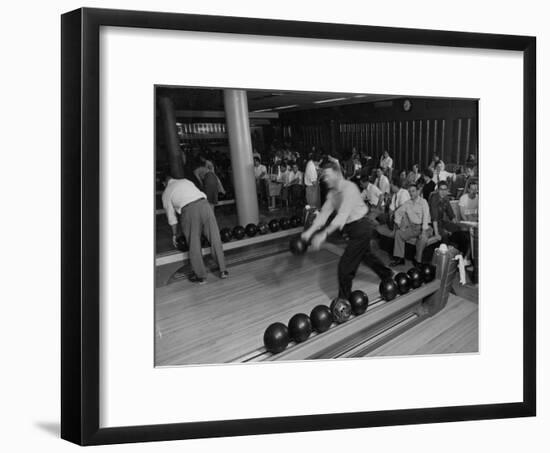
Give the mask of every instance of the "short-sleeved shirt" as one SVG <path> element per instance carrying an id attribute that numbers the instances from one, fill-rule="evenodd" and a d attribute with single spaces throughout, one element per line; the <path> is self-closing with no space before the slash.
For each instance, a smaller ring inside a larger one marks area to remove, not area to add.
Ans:
<path id="1" fill-rule="evenodd" d="M 403 218 L 406 215 L 412 224 L 421 225 L 423 230 L 428 229 L 431 218 L 429 210 L 428 202 L 424 199 L 418 196 L 415 200 L 410 199 L 397 209 L 394 220 L 399 226 Z"/>
<path id="2" fill-rule="evenodd" d="M 377 187 L 373 184 L 369 183 L 365 189 L 361 193 L 362 199 L 372 206 L 378 206 L 380 198 L 382 195 L 382 191 Z"/>
<path id="3" fill-rule="evenodd" d="M 478 194 L 473 199 L 467 194 L 465 194 L 460 197 L 458 206 L 463 210 L 465 215 L 478 217 Z"/>
<path id="4" fill-rule="evenodd" d="M 318 178 L 317 171 L 315 164 L 312 160 L 311 160 L 307 162 L 305 170 L 304 179 L 304 183 L 306 186 L 310 186 L 316 183 Z"/>
<path id="5" fill-rule="evenodd" d="M 441 198 L 437 192 L 431 196 L 429 201 L 430 213 L 431 218 L 432 222 L 451 221 L 454 219 L 455 215 L 448 198 Z"/>
<path id="6" fill-rule="evenodd" d="M 261 164 L 259 165 L 254 167 L 254 172 L 256 179 L 265 178 L 266 176 L 267 170 L 265 166 Z"/>
<path id="7" fill-rule="evenodd" d="M 376 179 L 375 184 L 382 192 L 383 193 L 390 193 L 390 186 L 389 179 L 384 175 L 380 176 L 382 177 Z"/>
<path id="8" fill-rule="evenodd" d="M 390 209 L 393 211 L 397 210 L 399 207 L 403 205 L 406 201 L 410 200 L 410 195 L 408 191 L 405 189 L 401 188 L 394 194 L 393 194 L 390 205 Z"/>

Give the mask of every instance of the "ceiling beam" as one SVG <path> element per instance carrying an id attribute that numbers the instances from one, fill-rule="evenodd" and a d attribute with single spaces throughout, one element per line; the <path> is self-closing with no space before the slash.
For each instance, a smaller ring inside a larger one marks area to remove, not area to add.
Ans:
<path id="1" fill-rule="evenodd" d="M 225 118 L 225 111 L 213 111 L 191 110 L 176 110 L 176 118 Z M 249 112 L 249 118 L 275 119 L 279 117 L 279 112 Z"/>

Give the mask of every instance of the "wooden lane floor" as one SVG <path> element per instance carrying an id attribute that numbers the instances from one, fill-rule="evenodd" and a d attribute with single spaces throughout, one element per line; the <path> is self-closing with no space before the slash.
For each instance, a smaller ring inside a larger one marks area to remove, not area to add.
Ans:
<path id="1" fill-rule="evenodd" d="M 339 254 L 326 250 L 322 250 L 296 258 L 287 251 L 234 265 L 229 268 L 230 278 L 222 280 L 209 273 L 207 284 L 198 286 L 186 280 L 181 280 L 156 288 L 155 315 L 155 364 L 159 366 L 226 363 L 262 346 L 264 329 L 271 323 L 278 321 L 286 324 L 292 315 L 301 312 L 308 314 L 315 305 L 328 304 L 337 294 L 337 280 L 336 273 Z M 372 300 L 378 296 L 378 277 L 365 266 L 361 266 L 354 282 L 354 289 L 363 289 Z"/>
<path id="2" fill-rule="evenodd" d="M 389 356 L 458 353 L 471 353 L 478 352 L 478 304 L 451 294 L 446 307 L 434 316 L 425 320 L 393 339 L 368 354 L 370 356 Z"/>

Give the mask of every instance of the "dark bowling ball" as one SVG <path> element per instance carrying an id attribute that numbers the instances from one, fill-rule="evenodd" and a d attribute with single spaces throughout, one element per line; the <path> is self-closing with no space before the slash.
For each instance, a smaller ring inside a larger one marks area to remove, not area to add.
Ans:
<path id="1" fill-rule="evenodd" d="M 232 238 L 232 233 L 230 229 L 228 228 L 222 228 L 220 231 L 220 237 L 223 243 L 224 242 L 229 242 Z"/>
<path id="2" fill-rule="evenodd" d="M 329 329 L 333 321 L 333 317 L 330 308 L 325 305 L 318 305 L 314 307 L 310 314 L 310 317 L 313 329 L 319 333 L 323 333 Z"/>
<path id="3" fill-rule="evenodd" d="M 247 224 L 245 228 L 245 232 L 248 237 L 253 237 L 258 233 L 258 229 L 256 225 L 252 223 L 248 224 Z"/>
<path id="4" fill-rule="evenodd" d="M 290 228 L 291 226 L 290 220 L 288 218 L 284 217 L 280 219 L 279 222 L 281 229 L 286 230 Z"/>
<path id="5" fill-rule="evenodd" d="M 186 241 L 185 236 L 181 235 L 177 237 L 176 241 L 178 250 L 184 252 L 188 250 L 188 246 Z"/>
<path id="6" fill-rule="evenodd" d="M 362 290 L 356 290 L 351 293 L 349 301 L 353 314 L 357 316 L 362 314 L 366 312 L 368 304 L 368 297 Z"/>
<path id="7" fill-rule="evenodd" d="M 411 285 L 412 289 L 416 289 L 420 287 L 422 284 L 423 279 L 421 274 L 418 268 L 414 267 L 407 271 L 407 273 L 411 281 Z"/>
<path id="8" fill-rule="evenodd" d="M 288 327 L 290 338 L 294 340 L 297 344 L 308 339 L 312 332 L 312 324 L 310 318 L 306 314 L 300 313 L 295 315 L 289 320 Z"/>
<path id="9" fill-rule="evenodd" d="M 396 284 L 392 278 L 386 278 L 381 281 L 379 287 L 379 291 L 381 296 L 384 300 L 389 301 L 393 299 L 397 296 L 398 290 Z"/>
<path id="10" fill-rule="evenodd" d="M 288 328 L 282 323 L 279 322 L 271 324 L 265 331 L 264 334 L 264 343 L 266 350 L 272 353 L 276 354 L 283 351 L 288 345 L 290 340 Z"/>
<path id="11" fill-rule="evenodd" d="M 302 225 L 302 218 L 299 216 L 294 216 L 295 222 L 296 220 L 296 225 L 298 226 Z"/>
<path id="12" fill-rule="evenodd" d="M 258 231 L 260 235 L 264 235 L 268 233 L 269 232 L 269 228 L 267 224 L 263 222 L 260 222 L 258 225 Z"/>
<path id="13" fill-rule="evenodd" d="M 394 280 L 397 286 L 397 288 L 400 294 L 406 294 L 411 288 L 411 282 L 410 278 L 407 273 L 401 272 L 402 273 L 398 273 L 395 277 Z"/>
<path id="14" fill-rule="evenodd" d="M 246 233 L 245 232 L 245 228 L 239 225 L 235 227 L 234 227 L 232 231 L 232 235 L 235 239 L 240 240 L 244 238 Z"/>
<path id="15" fill-rule="evenodd" d="M 343 323 L 349 320 L 352 312 L 350 303 L 346 299 L 337 298 L 332 301 L 330 308 L 334 321 L 339 324 Z"/>
<path id="16" fill-rule="evenodd" d="M 292 228 L 296 228 L 298 225 L 296 218 L 297 217 L 291 217 L 289 221 L 290 221 L 290 227 Z"/>
<path id="17" fill-rule="evenodd" d="M 291 239 L 289 245 L 290 250 L 292 254 L 299 256 L 305 254 L 307 250 L 308 246 L 306 242 L 302 240 L 300 236 L 298 236 Z"/>
<path id="18" fill-rule="evenodd" d="M 425 283 L 429 283 L 435 279 L 436 271 L 436 267 L 430 264 L 426 263 L 421 265 L 420 270 L 422 276 Z"/>
<path id="19" fill-rule="evenodd" d="M 279 221 L 275 219 L 272 219 L 269 223 L 269 228 L 271 232 L 275 232 L 279 231 L 280 228 Z"/>

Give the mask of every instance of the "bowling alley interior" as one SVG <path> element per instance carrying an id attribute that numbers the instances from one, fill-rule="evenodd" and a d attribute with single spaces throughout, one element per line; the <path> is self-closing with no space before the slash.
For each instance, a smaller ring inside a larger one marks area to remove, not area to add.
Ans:
<path id="1" fill-rule="evenodd" d="M 154 361 L 157 368 L 202 364 L 255 364 L 274 361 L 478 353 L 478 200 L 479 196 L 478 99 L 471 99 L 361 93 L 288 91 L 232 88 L 206 88 L 156 85 L 155 89 L 155 242 Z M 359 265 L 349 268 L 351 254 Z M 357 221 L 365 227 L 357 234 Z"/>

